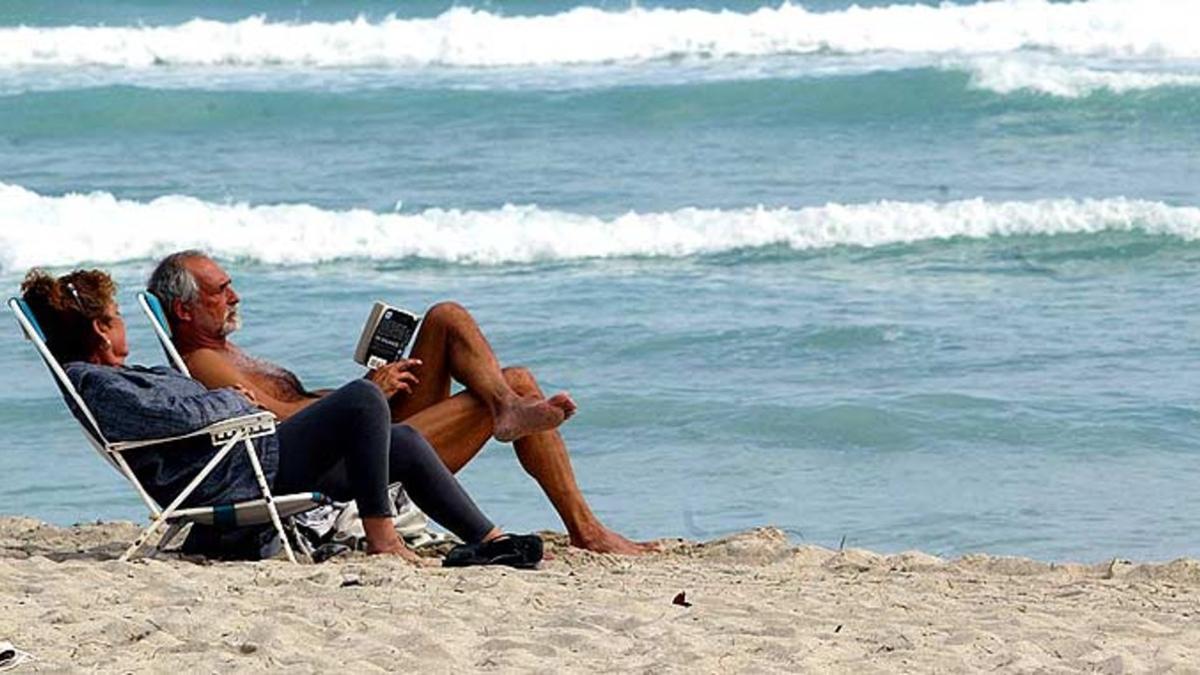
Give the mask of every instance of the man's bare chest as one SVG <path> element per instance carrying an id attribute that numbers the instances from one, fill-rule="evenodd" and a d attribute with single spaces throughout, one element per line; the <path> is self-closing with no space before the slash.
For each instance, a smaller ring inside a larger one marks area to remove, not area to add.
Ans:
<path id="1" fill-rule="evenodd" d="M 234 362 L 245 378 L 255 386 L 278 400 L 292 402 L 310 397 L 297 376 L 289 370 L 275 364 L 240 353 L 234 356 Z"/>

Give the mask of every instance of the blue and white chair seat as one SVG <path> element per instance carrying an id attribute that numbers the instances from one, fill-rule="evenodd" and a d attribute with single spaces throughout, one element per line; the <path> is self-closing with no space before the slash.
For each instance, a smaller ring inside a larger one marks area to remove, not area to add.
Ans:
<path id="1" fill-rule="evenodd" d="M 267 499 L 257 499 L 233 504 L 179 509 L 168 519 L 168 523 L 188 522 L 221 527 L 236 527 L 263 524 L 271 522 Z M 273 502 L 280 518 L 285 518 L 309 511 L 319 505 L 330 503 L 328 498 L 318 492 L 296 494 L 275 498 Z"/>

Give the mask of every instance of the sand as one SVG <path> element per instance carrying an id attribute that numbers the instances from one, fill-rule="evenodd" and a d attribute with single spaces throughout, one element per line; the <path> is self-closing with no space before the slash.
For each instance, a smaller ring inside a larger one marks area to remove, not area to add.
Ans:
<path id="1" fill-rule="evenodd" d="M 762 529 L 707 543 L 671 543 L 665 553 L 634 559 L 567 550 L 560 535 L 547 535 L 556 557 L 539 570 L 414 568 L 396 560 L 350 556 L 320 565 L 293 566 L 283 562 L 201 564 L 175 559 L 144 560 L 126 564 L 113 559 L 137 531 L 131 523 L 112 523 L 59 528 L 25 518 L 0 518 L 0 641 L 8 640 L 37 657 L 14 672 L 63 670 L 217 672 L 278 670 L 547 672 L 574 671 L 695 672 L 1200 672 L 1200 562 L 1189 560 L 1160 564 L 1051 564 L 1022 559 L 972 556 L 949 561 L 918 553 L 879 555 L 865 551 L 794 547 L 778 530 Z M 674 603 L 679 593 L 690 606 Z"/>

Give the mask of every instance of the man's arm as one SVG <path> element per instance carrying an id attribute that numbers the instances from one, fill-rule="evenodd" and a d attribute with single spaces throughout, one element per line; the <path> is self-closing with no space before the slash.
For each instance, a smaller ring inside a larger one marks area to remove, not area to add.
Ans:
<path id="1" fill-rule="evenodd" d="M 247 377 L 226 355 L 212 349 L 199 349 L 188 355 L 187 364 L 193 378 L 201 382 L 211 390 L 226 387 L 241 387 L 251 392 L 259 406 L 271 412 L 280 420 L 285 420 L 314 402 L 316 398 L 307 398 L 294 401 L 285 401 L 272 396 L 271 393 L 256 385 L 252 378 Z"/>

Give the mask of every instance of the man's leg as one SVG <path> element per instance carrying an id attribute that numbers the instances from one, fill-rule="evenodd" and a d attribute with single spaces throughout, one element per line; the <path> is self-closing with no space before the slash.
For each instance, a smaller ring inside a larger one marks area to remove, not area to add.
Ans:
<path id="1" fill-rule="evenodd" d="M 494 422 L 491 434 L 504 443 L 530 434 L 555 428 L 575 411 L 575 403 L 565 394 L 559 394 L 549 399 L 539 396 L 534 398 L 521 395 L 510 386 L 503 373 L 491 347 L 468 311 L 457 303 L 438 303 L 427 312 L 410 356 L 423 362 L 414 372 L 421 381 L 410 395 L 399 397 L 392 403 L 393 421 L 407 420 L 419 412 L 448 398 L 452 379 L 462 383 L 488 410 Z"/>
<path id="2" fill-rule="evenodd" d="M 534 478 L 547 496 L 567 527 L 571 545 L 599 552 L 635 554 L 655 549 L 653 545 L 634 543 L 603 525 L 591 510 L 577 484 L 566 446 L 560 432 L 555 429 L 523 437 L 514 442 L 514 447 L 519 461 L 528 474 Z M 506 379 L 517 393 L 525 397 L 544 397 L 537 382 L 529 369 L 514 367 L 503 369 Z"/>
<path id="3" fill-rule="evenodd" d="M 535 479 L 559 514 L 568 531 L 572 545 L 594 551 L 633 554 L 652 550 L 652 546 L 633 543 L 602 525 L 588 506 L 576 482 L 565 444 L 557 429 L 522 437 L 514 443 L 518 459 L 525 470 Z M 457 472 L 480 451 L 492 432 L 492 418 L 489 409 L 468 390 L 421 410 L 404 421 L 416 429 L 429 441 L 452 472 Z M 505 381 L 522 397 L 541 397 L 541 392 L 533 376 L 524 368 L 507 368 L 502 371 Z"/>

